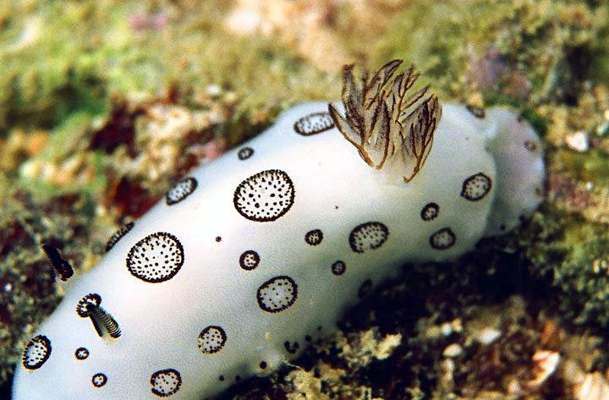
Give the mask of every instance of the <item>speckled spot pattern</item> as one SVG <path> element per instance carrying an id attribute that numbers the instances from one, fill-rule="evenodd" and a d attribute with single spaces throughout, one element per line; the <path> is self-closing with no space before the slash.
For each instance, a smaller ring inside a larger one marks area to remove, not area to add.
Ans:
<path id="1" fill-rule="evenodd" d="M 462 187 L 461 196 L 470 201 L 478 201 L 484 198 L 490 191 L 492 187 L 492 182 L 490 178 L 486 175 L 481 172 L 467 178 L 463 183 Z"/>
<path id="2" fill-rule="evenodd" d="M 294 130 L 299 134 L 305 136 L 309 136 L 321 133 L 334 127 L 334 123 L 329 113 L 327 112 L 317 112 L 305 116 L 296 121 L 294 125 Z"/>
<path id="3" fill-rule="evenodd" d="M 151 376 L 150 381 L 152 393 L 160 397 L 169 397 L 178 392 L 180 389 L 182 382 L 181 374 L 176 369 L 164 369 L 154 372 Z"/>
<path id="4" fill-rule="evenodd" d="M 296 282 L 291 278 L 287 276 L 279 276 L 269 280 L 261 285 L 257 292 L 257 298 L 260 308 L 265 311 L 271 313 L 277 313 L 285 310 L 292 306 L 296 302 L 298 294 L 298 290 Z"/>
<path id="5" fill-rule="evenodd" d="M 352 250 L 357 253 L 363 253 L 370 250 L 374 250 L 380 248 L 388 238 L 389 234 L 389 230 L 386 225 L 380 222 L 367 222 L 354 227 L 349 236 L 349 243 Z"/>
<path id="6" fill-rule="evenodd" d="M 239 260 L 239 264 L 242 269 L 247 270 L 252 270 L 259 266 L 260 260 L 260 256 L 256 251 L 252 250 L 247 250 L 241 254 Z"/>
<path id="7" fill-rule="evenodd" d="M 51 342 L 45 335 L 37 335 L 28 342 L 22 356 L 22 363 L 25 368 L 29 370 L 34 370 L 40 368 L 50 357 L 52 350 Z"/>
<path id="8" fill-rule="evenodd" d="M 83 347 L 79 347 L 81 348 L 76 349 L 75 354 L 75 358 L 79 360 L 84 360 L 88 358 L 90 353 L 88 349 Z"/>
<path id="9" fill-rule="evenodd" d="M 239 184 L 234 193 L 233 203 L 237 211 L 244 217 L 250 220 L 260 222 L 268 222 L 276 220 L 286 214 L 293 204 L 295 195 L 294 187 L 293 183 L 288 174 L 280 170 L 265 170 L 249 177 Z"/>
<path id="10" fill-rule="evenodd" d="M 211 354 L 219 352 L 224 346 L 226 342 L 227 338 L 226 334 L 223 328 L 219 326 L 208 326 L 202 330 L 198 338 L 198 346 L 200 351 L 204 354 Z"/>
<path id="11" fill-rule="evenodd" d="M 100 295 L 95 293 L 91 293 L 82 297 L 77 304 L 76 309 L 77 314 L 82 318 L 86 318 L 90 316 L 89 306 L 97 307 L 101 305 L 102 300 Z"/>
<path id="12" fill-rule="evenodd" d="M 335 262 L 331 265 L 331 270 L 333 274 L 338 276 L 344 274 L 346 270 L 346 266 L 345 262 L 339 260 Z"/>
<path id="13" fill-rule="evenodd" d="M 91 381 L 94 387 L 99 388 L 103 387 L 107 382 L 108 381 L 107 376 L 103 373 L 97 373 L 92 377 Z"/>
<path id="14" fill-rule="evenodd" d="M 192 177 L 187 177 L 178 181 L 166 194 L 166 204 L 170 206 L 178 203 L 184 200 L 189 196 L 197 189 L 198 183 L 196 179 Z"/>
<path id="15" fill-rule="evenodd" d="M 305 234 L 305 241 L 308 245 L 315 246 L 319 245 L 322 242 L 323 238 L 323 233 L 320 229 L 316 229 L 310 231 Z"/>
<path id="16" fill-rule="evenodd" d="M 445 250 L 451 248 L 455 244 L 456 240 L 456 236 L 450 228 L 446 227 L 439 230 L 434 233 L 430 236 L 429 242 L 432 248 L 439 250 Z"/>
<path id="17" fill-rule="evenodd" d="M 242 161 L 249 159 L 254 153 L 254 149 L 248 146 L 241 148 L 238 152 L 238 159 Z"/>
<path id="18" fill-rule="evenodd" d="M 174 235 L 164 232 L 158 232 L 147 236 L 135 244 L 131 249 L 128 254 L 126 262 L 128 270 L 133 276 L 146 282 L 157 283 L 166 281 L 174 277 L 180 270 L 184 261 L 184 251 L 181 243 Z"/>
<path id="19" fill-rule="evenodd" d="M 429 221 L 433 220 L 438 217 L 440 210 L 440 206 L 436 203 L 432 202 L 427 204 L 426 204 L 421 211 L 421 219 L 425 221 Z"/>
<path id="20" fill-rule="evenodd" d="M 122 238 L 134 227 L 135 223 L 134 222 L 130 222 L 123 225 L 111 236 L 106 244 L 105 251 L 107 252 L 111 250 L 119 241 Z"/>

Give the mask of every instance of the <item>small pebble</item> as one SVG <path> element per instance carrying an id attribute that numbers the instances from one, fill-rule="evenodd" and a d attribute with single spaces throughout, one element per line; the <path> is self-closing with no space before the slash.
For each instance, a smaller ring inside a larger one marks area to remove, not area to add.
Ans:
<path id="1" fill-rule="evenodd" d="M 565 139 L 567 146 L 571 149 L 578 152 L 586 152 L 589 148 L 589 140 L 588 136 L 585 131 L 578 131 L 574 133 L 569 135 Z"/>
<path id="2" fill-rule="evenodd" d="M 448 323 L 443 323 L 441 326 L 441 331 L 444 336 L 448 336 L 452 334 L 453 330 L 453 329 L 450 323 L 446 322 Z"/>
<path id="3" fill-rule="evenodd" d="M 480 344 L 487 345 L 491 344 L 501 336 L 501 331 L 497 330 L 497 329 L 489 327 L 485 327 L 476 335 L 476 339 Z"/>
<path id="4" fill-rule="evenodd" d="M 463 353 L 463 349 L 462 348 L 459 344 L 453 343 L 445 348 L 443 352 L 443 356 L 446 357 L 451 358 L 455 358 L 459 356 Z"/>

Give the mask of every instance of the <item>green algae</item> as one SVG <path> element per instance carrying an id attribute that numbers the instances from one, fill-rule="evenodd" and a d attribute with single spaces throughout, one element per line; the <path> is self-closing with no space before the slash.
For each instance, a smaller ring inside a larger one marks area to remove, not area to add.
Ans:
<path id="1" fill-rule="evenodd" d="M 207 2 L 201 5 L 188 2 L 58 1 L 47 2 L 30 0 L 0 3 L 0 137 L 9 137 L 15 128 L 48 130 L 51 138 L 43 151 L 16 168 L 0 173 L 0 197 L 4 200 L 0 221 L 5 256 L 0 266 L 2 283 L 12 283 L 11 296 L 0 297 L 0 349 L 0 381 L 6 378 L 18 356 L 20 346 L 61 297 L 45 273 L 49 268 L 38 247 L 42 239 L 57 236 L 65 246 L 64 253 L 84 269 L 92 264 L 105 237 L 125 215 L 136 216 L 157 199 L 178 173 L 161 175 L 156 181 L 140 171 L 128 172 L 123 164 L 130 150 L 126 140 L 114 147 L 92 147 L 96 135 L 113 123 L 123 106 L 137 138 L 136 154 L 148 154 L 152 134 L 136 124 L 149 109 L 160 104 L 184 108 L 189 113 L 214 111 L 225 117 L 196 132 L 196 144 L 218 136 L 233 145 L 268 125 L 281 109 L 301 100 L 338 98 L 340 90 L 338 72 L 322 72 L 294 49 L 269 36 L 236 37 L 218 24 L 230 6 L 225 2 Z M 441 2 L 417 0 L 396 3 L 385 16 L 386 26 L 371 33 L 357 23 L 355 12 L 345 6 L 334 27 L 337 45 L 372 68 L 396 57 L 414 62 L 444 99 L 455 99 L 482 105 L 504 104 L 517 108 L 544 136 L 548 165 L 549 185 L 547 202 L 526 226 L 514 234 L 483 245 L 479 252 L 489 262 L 473 267 L 462 260 L 445 273 L 445 266 L 431 266 L 427 273 L 412 273 L 420 282 L 420 298 L 430 294 L 444 318 L 462 316 L 479 301 L 497 301 L 488 291 L 517 291 L 517 284 L 503 286 L 506 276 L 516 281 L 518 276 L 509 269 L 526 265 L 532 288 L 551 291 L 566 322 L 599 328 L 609 322 L 609 235 L 606 224 L 609 214 L 599 198 L 609 193 L 609 162 L 603 134 L 591 150 L 580 154 L 564 147 L 565 137 L 580 129 L 593 135 L 603 124 L 606 105 L 589 97 L 609 76 L 609 7 L 601 2 L 533 0 L 456 0 Z M 30 172 L 64 165 L 75 154 L 79 154 L 81 165 L 91 170 L 91 180 L 40 180 L 44 174 Z M 440 372 L 401 372 L 413 377 L 408 390 L 423 398 Z M 461 288 L 480 285 L 478 292 L 461 295 L 458 305 L 438 292 L 461 293 L 441 285 L 442 280 L 460 279 Z M 132 18 L 139 15 L 164 15 L 167 21 L 156 28 L 135 28 Z M 419 354 L 404 359 L 415 368 L 435 366 L 431 357 Z M 135 211 L 123 205 L 117 186 L 145 205 Z M 411 322 L 411 308 L 402 306 L 391 314 Z M 414 335 L 408 349 L 416 349 L 422 338 Z M 368 320 L 362 330 L 382 324 L 379 320 Z M 178 159 L 176 171 L 192 164 Z M 209 86 L 218 87 L 221 94 L 208 95 Z M 514 259 L 513 252 L 526 255 L 526 262 Z M 382 314 L 373 303 L 366 311 Z M 425 347 L 431 354 L 439 350 L 426 343 Z M 426 304 L 410 302 L 408 306 L 425 308 Z M 405 334 L 421 335 L 415 331 L 403 329 Z M 591 182 L 594 192 L 585 188 Z"/>
<path id="2" fill-rule="evenodd" d="M 243 105 L 238 107 L 241 112 L 265 109 L 300 99 L 323 98 L 338 91 L 315 69 L 301 63 L 295 55 L 267 39 L 236 38 L 227 34 L 217 22 L 224 8 L 215 4 L 202 4 L 190 10 L 173 7 L 139 7 L 136 2 L 103 1 L 27 2 L 6 3 L 0 11 L 5 21 L 0 33 L 0 108 L 0 129 L 19 124 L 53 126 L 77 109 L 98 113 L 107 109 L 111 96 L 116 93 L 138 98 L 156 96 L 174 84 L 188 92 L 212 83 L 235 91 Z M 131 26 L 130 17 L 152 12 L 155 8 L 165 10 L 167 21 L 164 26 L 139 32 Z"/>
<path id="3" fill-rule="evenodd" d="M 467 99 L 473 90 L 480 90 L 489 104 L 521 102 L 529 97 L 535 102 L 561 99 L 576 95 L 586 75 L 592 71 L 592 67 L 606 63 L 607 55 L 603 48 L 607 27 L 607 7 L 589 7 L 579 1 L 521 0 L 515 2 L 498 0 L 488 1 L 475 0 L 440 2 L 433 5 L 421 0 L 413 2 L 394 22 L 375 48 L 373 60 L 377 62 L 384 59 L 407 56 L 450 98 Z M 594 75 L 598 80 L 607 79 L 608 69 L 593 68 Z"/>
<path id="4" fill-rule="evenodd" d="M 591 182 L 596 186 L 605 186 L 609 177 L 609 155 L 604 151 L 600 149 L 593 149 L 585 153 L 579 153 L 567 150 L 558 150 L 553 155 L 553 162 L 573 178 L 585 182 Z"/>
<path id="5" fill-rule="evenodd" d="M 268 123 L 280 110 L 297 101 L 338 97 L 339 90 L 329 76 L 302 62 L 297 55 L 268 38 L 241 38 L 228 34 L 218 22 L 227 8 L 215 3 L 179 7 L 168 4 L 140 5 L 136 2 L 103 0 L 54 2 L 20 1 L 5 3 L 0 8 L 0 82 L 0 134 L 19 127 L 29 130 L 36 128 L 50 129 L 52 139 L 44 153 L 37 157 L 38 161 L 59 162 L 75 151 L 89 152 L 88 144 L 94 131 L 91 122 L 110 118 L 113 106 L 122 101 L 141 103 L 177 93 L 180 103 L 196 108 L 205 108 L 214 103 L 202 98 L 207 86 L 214 85 L 231 94 L 232 100 L 224 105 L 230 120 L 217 128 L 219 135 L 228 137 L 230 143 L 239 142 Z M 107 153 L 99 152 L 86 158 L 102 169 L 95 168 L 101 178 L 92 183 L 59 185 L 21 176 L 19 185 L 30 186 L 40 194 L 52 195 L 72 191 L 82 191 L 99 196 L 106 188 L 103 166 L 115 162 Z M 155 14 L 164 16 L 167 22 L 154 29 L 134 27 L 133 18 Z"/>
<path id="6" fill-rule="evenodd" d="M 529 233 L 526 253 L 533 264 L 532 275 L 548 281 L 561 291 L 557 294 L 561 311 L 567 321 L 578 324 L 586 324 L 599 328 L 609 323 L 609 238 L 606 225 L 587 221 L 583 217 L 546 208 L 543 214 L 537 215 Z"/>

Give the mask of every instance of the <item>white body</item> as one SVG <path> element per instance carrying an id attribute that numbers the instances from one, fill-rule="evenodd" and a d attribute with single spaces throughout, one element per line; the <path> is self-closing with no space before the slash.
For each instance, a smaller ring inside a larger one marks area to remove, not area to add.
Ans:
<path id="1" fill-rule="evenodd" d="M 295 132 L 294 123 L 308 114 L 327 111 L 327 103 L 311 103 L 298 106 L 281 115 L 277 123 L 246 145 L 255 150 L 249 159 L 239 160 L 237 149 L 190 174 L 199 182 L 193 193 L 174 205 L 158 204 L 123 236 L 98 266 L 75 282 L 53 315 L 40 327 L 39 333 L 47 337 L 53 349 L 47 360 L 38 369 L 17 368 L 14 387 L 14 400 L 158 399 L 152 390 L 151 375 L 159 370 L 174 369 L 180 373 L 181 385 L 168 398 L 198 400 L 220 393 L 239 378 L 270 372 L 284 361 L 294 357 L 305 347 L 307 334 L 314 339 L 331 331 L 347 307 L 358 301 L 358 292 L 365 281 L 371 280 L 374 285 L 397 273 L 402 263 L 453 259 L 471 249 L 484 234 L 514 227 L 520 214 L 529 214 L 541 199 L 534 193 L 543 180 L 543 164 L 540 151 L 524 149 L 523 141 L 532 140 L 539 147 L 537 136 L 525 122 L 517 122 L 514 114 L 501 110 L 487 110 L 485 118 L 477 118 L 460 105 L 446 105 L 426 165 L 410 183 L 384 176 L 364 163 L 353 146 L 334 128 L 308 137 Z M 232 199 L 239 183 L 262 170 L 283 170 L 294 184 L 294 201 L 288 211 L 272 222 L 250 221 L 237 211 Z M 165 282 L 151 283 L 135 277 L 126 266 L 126 255 L 137 242 L 154 232 L 168 232 L 178 238 L 184 248 L 184 262 L 179 272 Z M 99 337 L 88 318 L 81 318 L 74 309 L 81 298 L 90 293 L 100 294 L 103 306 L 119 324 L 123 334 L 119 338 Z M 297 285 L 297 297 L 285 310 L 273 313 L 261 309 L 256 296 L 261 285 L 276 276 L 289 276 Z M 382 222 L 390 233 L 380 247 L 357 253 L 349 244 L 350 233 L 357 225 L 371 221 Z M 494 182 L 489 193 L 475 202 L 461 196 L 464 180 L 477 173 L 483 173 Z M 198 346 L 199 333 L 208 326 L 221 326 L 227 338 L 222 349 L 214 353 L 203 353 Z M 457 239 L 452 247 L 438 250 L 430 245 L 430 235 L 444 228 L 450 228 Z M 246 250 L 255 250 L 261 258 L 258 266 L 250 271 L 240 267 L 239 258 Z M 439 216 L 426 222 L 421 218 L 422 207 L 431 202 L 439 204 Z M 317 229 L 323 231 L 323 240 L 315 246 L 305 242 L 305 233 Z M 339 259 L 347 266 L 342 276 L 333 274 L 330 267 Z M 92 385 L 92 376 L 102 372 L 108 379 L 102 387 Z M 75 358 L 75 349 L 85 347 L 90 353 L 84 361 Z M 299 342 L 299 350 L 292 353 L 286 351 L 285 342 Z M 506 137 L 515 149 L 494 146 Z M 516 202 L 508 200 L 512 191 Z M 512 125 L 518 132 L 506 131 Z"/>

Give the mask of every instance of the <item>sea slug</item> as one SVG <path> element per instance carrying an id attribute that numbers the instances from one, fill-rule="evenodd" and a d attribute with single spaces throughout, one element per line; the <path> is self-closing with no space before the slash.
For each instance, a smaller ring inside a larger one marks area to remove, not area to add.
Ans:
<path id="1" fill-rule="evenodd" d="M 400 60 L 385 64 L 374 76 L 355 79 L 352 67 L 345 67 L 342 104 L 321 102 L 300 104 L 282 114 L 273 126 L 254 139 L 179 181 L 146 216 L 121 228 L 108 242 L 107 255 L 96 268 L 73 281 L 61 304 L 28 343 L 16 372 L 13 392 L 15 400 L 92 399 L 153 399 L 161 397 L 196 400 L 216 395 L 238 381 L 256 374 L 267 374 L 302 351 L 308 341 L 333 330 L 344 311 L 384 279 L 397 274 L 403 263 L 450 260 L 470 250 L 480 238 L 511 230 L 541 202 L 544 167 L 540 140 L 529 124 L 514 112 L 501 108 L 481 109 L 454 104 L 441 104 L 428 88 L 412 90 L 418 76 L 412 67 L 399 74 Z"/>

